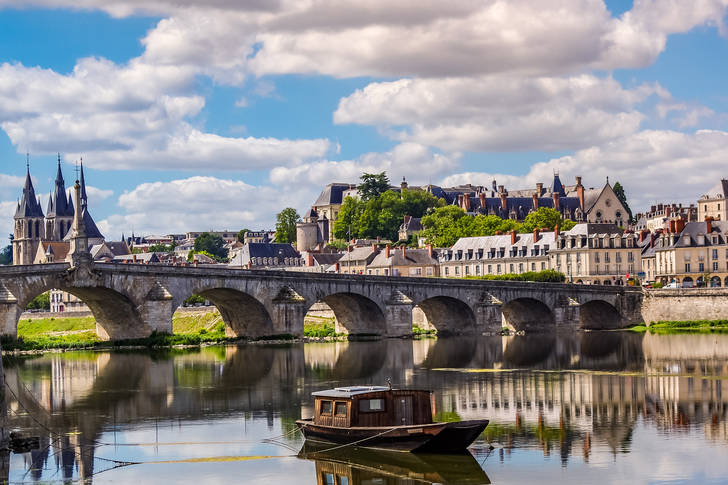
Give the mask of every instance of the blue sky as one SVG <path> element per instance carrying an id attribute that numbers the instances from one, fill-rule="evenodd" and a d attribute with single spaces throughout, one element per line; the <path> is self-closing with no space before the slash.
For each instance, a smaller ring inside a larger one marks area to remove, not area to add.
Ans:
<path id="1" fill-rule="evenodd" d="M 56 152 L 61 152 L 67 182 L 73 178 L 74 160 L 84 157 L 93 215 L 110 240 L 124 233 L 165 233 L 192 230 L 272 227 L 276 211 L 291 205 L 303 213 L 326 182 L 355 182 L 362 171 L 387 171 L 393 181 L 405 176 L 411 183 L 488 184 L 494 179 L 514 189 L 549 182 L 554 170 L 569 181 L 581 174 L 588 185 L 601 185 L 607 176 L 624 184 L 633 207 L 639 210 L 656 201 L 691 203 L 725 174 L 728 151 L 728 47 L 726 21 L 728 0 L 614 2 L 597 0 L 467 1 L 402 0 L 394 7 L 383 0 L 294 2 L 213 0 L 200 7 L 190 0 L 146 2 L 138 0 L 86 0 L 81 11 L 69 0 L 0 1 L 0 232 L 10 232 L 14 202 L 20 194 L 27 150 L 31 155 L 31 170 L 38 192 L 46 195 L 52 185 Z"/>

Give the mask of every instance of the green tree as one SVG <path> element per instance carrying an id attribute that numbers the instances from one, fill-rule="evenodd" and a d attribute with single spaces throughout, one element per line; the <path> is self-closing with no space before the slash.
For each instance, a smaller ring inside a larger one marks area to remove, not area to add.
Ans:
<path id="1" fill-rule="evenodd" d="M 175 242 L 173 241 L 170 245 L 166 245 L 162 243 L 160 243 L 152 245 L 148 248 L 148 252 L 155 252 L 168 253 L 173 251 L 176 246 Z"/>
<path id="2" fill-rule="evenodd" d="M 531 213 L 527 216 L 522 224 L 521 229 L 522 232 L 531 232 L 535 229 L 547 228 L 553 230 L 558 223 L 560 230 L 570 230 L 576 223 L 570 220 L 563 219 L 560 212 L 556 209 L 545 207 L 539 207 L 536 211 Z"/>
<path id="3" fill-rule="evenodd" d="M 245 233 L 250 232 L 250 230 L 246 228 L 244 228 L 239 231 L 237 235 L 237 240 L 240 242 L 244 242 L 244 239 Z"/>
<path id="4" fill-rule="evenodd" d="M 295 209 L 290 207 L 284 209 L 277 214 L 276 231 L 275 241 L 279 243 L 294 243 L 296 240 L 296 224 L 301 220 L 300 216 Z"/>
<path id="5" fill-rule="evenodd" d="M 50 310 L 50 295 L 48 291 L 37 296 L 30 301 L 26 307 L 27 310 Z"/>
<path id="6" fill-rule="evenodd" d="M 209 253 L 214 259 L 221 260 L 226 259 L 228 255 L 228 251 L 224 247 L 225 244 L 223 239 L 219 236 L 204 232 L 195 239 L 194 247 L 194 251 L 198 253 L 203 251 Z"/>
<path id="7" fill-rule="evenodd" d="M 0 265 L 8 265 L 12 264 L 12 245 L 13 244 L 9 244 L 0 251 Z M 13 236 L 10 234 L 9 238 L 12 243 Z"/>
<path id="8" fill-rule="evenodd" d="M 613 187 L 613 190 L 617 198 L 622 204 L 626 210 L 628 214 L 629 218 L 628 222 L 633 222 L 633 214 L 629 206 L 625 192 L 623 187 L 620 182 L 616 182 Z"/>
<path id="9" fill-rule="evenodd" d="M 334 235 L 336 239 L 344 240 L 348 240 L 350 233 L 353 238 L 359 235 L 359 220 L 365 204 L 353 197 L 346 197 L 343 202 L 333 227 Z"/>
<path id="10" fill-rule="evenodd" d="M 424 236 L 428 242 L 438 247 L 448 247 L 453 245 L 461 235 L 463 227 L 468 222 L 466 221 L 459 226 L 458 221 L 467 215 L 464 210 L 456 206 L 448 205 L 449 206 L 440 207 L 422 217 L 422 222 L 424 229 Z"/>
<path id="11" fill-rule="evenodd" d="M 361 184 L 357 186 L 360 199 L 365 202 L 377 197 L 390 189 L 390 183 L 385 171 L 383 172 L 374 174 L 364 173 L 360 176 Z"/>

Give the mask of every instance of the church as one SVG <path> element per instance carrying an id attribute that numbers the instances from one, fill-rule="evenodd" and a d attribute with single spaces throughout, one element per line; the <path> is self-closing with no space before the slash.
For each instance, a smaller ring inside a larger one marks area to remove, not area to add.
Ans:
<path id="1" fill-rule="evenodd" d="M 66 261 L 69 253 L 72 226 L 76 208 L 80 210 L 90 246 L 102 244 L 104 239 L 89 212 L 84 173 L 82 163 L 80 170 L 80 207 L 75 208 L 71 194 L 67 193 L 61 167 L 61 159 L 59 154 L 55 186 L 50 192 L 46 213 L 44 214 L 39 196 L 36 196 L 30 173 L 29 164 L 27 166 L 25 185 L 14 216 L 14 225 L 12 246 L 13 252 L 13 265 L 25 265 Z"/>

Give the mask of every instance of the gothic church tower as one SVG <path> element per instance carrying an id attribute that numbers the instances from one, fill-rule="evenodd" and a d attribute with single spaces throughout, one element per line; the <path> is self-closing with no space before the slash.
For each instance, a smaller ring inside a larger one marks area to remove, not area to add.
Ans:
<path id="1" fill-rule="evenodd" d="M 60 155 L 58 155 L 58 160 L 57 173 L 54 190 L 50 195 L 46 215 L 46 221 L 45 240 L 50 241 L 62 241 L 72 226 L 74 214 L 74 206 L 71 194 L 66 194 L 65 182 L 62 173 Z"/>
<path id="2" fill-rule="evenodd" d="M 44 237 L 44 216 L 39 199 L 36 198 L 35 192 L 29 171 L 29 163 L 27 163 L 27 170 L 25 183 L 21 199 L 18 204 L 14 218 L 14 226 L 12 246 L 13 248 L 13 265 L 24 265 L 33 264 L 34 259 L 39 246 L 40 242 Z"/>

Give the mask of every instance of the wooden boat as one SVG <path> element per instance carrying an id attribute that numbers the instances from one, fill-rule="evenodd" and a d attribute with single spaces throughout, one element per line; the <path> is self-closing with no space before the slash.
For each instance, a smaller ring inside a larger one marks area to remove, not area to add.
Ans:
<path id="1" fill-rule="evenodd" d="M 433 422 L 435 407 L 432 393 L 426 390 L 392 389 L 388 387 L 375 386 L 371 387 L 342 387 L 313 393 L 315 401 L 313 418 L 300 420 L 296 422 L 307 441 L 318 441 L 336 444 L 411 452 L 442 453 L 461 453 L 474 441 L 487 426 L 489 420 L 477 420 L 457 422 Z"/>

